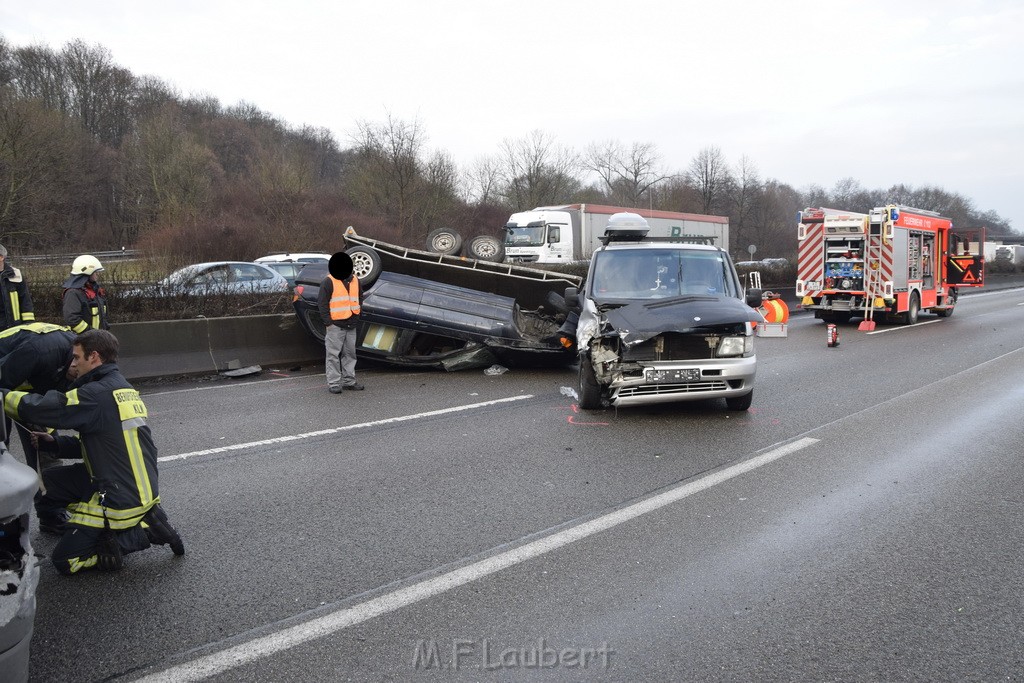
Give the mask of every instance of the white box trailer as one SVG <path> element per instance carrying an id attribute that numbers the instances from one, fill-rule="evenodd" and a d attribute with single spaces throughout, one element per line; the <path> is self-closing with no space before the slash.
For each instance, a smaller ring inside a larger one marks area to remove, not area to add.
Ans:
<path id="1" fill-rule="evenodd" d="M 714 246 L 729 250 L 729 226 L 727 217 L 590 204 L 570 204 L 556 206 L 538 207 L 532 210 L 512 214 L 505 226 L 505 261 L 525 263 L 562 263 L 588 260 L 601 243 L 608 221 L 615 213 L 632 212 L 644 217 L 650 227 L 649 237 L 692 237 L 709 239 Z"/>

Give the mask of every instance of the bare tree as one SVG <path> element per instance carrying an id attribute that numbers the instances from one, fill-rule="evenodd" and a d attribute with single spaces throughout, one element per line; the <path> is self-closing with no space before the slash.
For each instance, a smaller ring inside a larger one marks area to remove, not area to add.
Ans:
<path id="1" fill-rule="evenodd" d="M 721 198 L 728 178 L 728 167 L 724 156 L 719 148 L 715 146 L 709 146 L 700 150 L 696 156 L 692 159 L 687 172 L 689 178 L 700 194 L 701 202 L 701 212 L 705 214 L 711 214 Z"/>
<path id="2" fill-rule="evenodd" d="M 415 223 L 424 237 L 431 230 L 451 222 L 453 216 L 458 212 L 459 204 L 458 192 L 459 170 L 449 154 L 437 151 L 425 164 L 421 178 L 421 187 L 417 195 L 417 208 L 415 212 Z"/>
<path id="3" fill-rule="evenodd" d="M 413 237 L 415 197 L 422 168 L 421 154 L 426 140 L 425 132 L 419 121 L 406 122 L 389 115 L 384 123 L 376 124 L 365 121 L 357 121 L 357 131 L 353 138 L 356 153 L 355 166 L 348 183 L 351 198 L 357 206 L 387 216 L 398 228 L 402 237 Z"/>
<path id="4" fill-rule="evenodd" d="M 496 157 L 488 156 L 484 156 L 476 158 L 471 166 L 463 173 L 461 181 L 461 195 L 467 203 L 477 205 L 492 204 L 499 200 L 499 185 L 501 181 L 500 161 Z"/>
<path id="5" fill-rule="evenodd" d="M 121 151 L 123 161 L 117 185 L 117 214 L 125 228 L 125 241 L 134 242 L 141 230 L 161 221 L 169 223 L 194 218 L 203 210 L 212 196 L 216 179 L 223 173 L 212 152 L 187 131 L 178 116 L 177 106 L 167 106 L 158 115 L 142 122 L 137 135 L 127 140 Z"/>
<path id="6" fill-rule="evenodd" d="M 103 143 L 116 145 L 132 126 L 131 108 L 136 86 L 134 78 L 130 72 L 116 65 L 109 50 L 98 45 L 90 46 L 79 39 L 67 44 L 60 54 L 65 80 L 65 89 L 69 94 L 69 110 L 90 133 Z"/>
<path id="7" fill-rule="evenodd" d="M 591 145 L 586 152 L 584 163 L 585 167 L 597 173 L 603 184 L 607 195 L 611 203 L 625 206 L 636 207 L 650 203 L 650 190 L 670 177 L 658 168 L 659 156 L 653 143 L 634 143 L 630 149 L 626 149 L 622 144 L 616 141 L 609 141 L 599 145 Z"/>
<path id="8" fill-rule="evenodd" d="M 80 164 L 82 157 L 81 141 L 73 125 L 59 113 L 48 109 L 36 100 L 17 100 L 9 89 L 0 88 L 0 234 L 5 240 L 14 237 L 24 242 L 39 244 L 69 236 L 79 220 L 83 201 L 81 179 L 85 175 Z"/>
<path id="9" fill-rule="evenodd" d="M 755 164 L 745 155 L 740 158 L 735 170 L 726 184 L 725 192 L 729 207 L 728 212 L 730 219 L 730 236 L 733 241 L 733 246 L 737 248 L 747 243 L 751 238 L 748 232 L 751 222 L 755 203 L 761 193 L 762 184 Z"/>
<path id="10" fill-rule="evenodd" d="M 514 208 L 528 208 L 567 201 L 582 186 L 576 175 L 580 168 L 578 155 L 571 150 L 556 144 L 553 138 L 537 130 L 518 140 L 505 139 L 501 145 L 502 195 L 508 205 Z"/>
<path id="11" fill-rule="evenodd" d="M 796 212 L 805 206 L 802 196 L 788 185 L 773 179 L 763 183 L 752 206 L 749 229 L 750 241 L 758 246 L 763 254 L 771 254 L 788 257 L 794 257 L 796 249 Z M 738 243 L 737 248 L 744 246 Z"/>

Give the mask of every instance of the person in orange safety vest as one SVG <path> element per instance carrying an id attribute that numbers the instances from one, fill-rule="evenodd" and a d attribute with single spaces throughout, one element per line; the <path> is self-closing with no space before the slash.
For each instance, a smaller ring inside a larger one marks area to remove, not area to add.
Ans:
<path id="1" fill-rule="evenodd" d="M 327 384 L 331 393 L 338 394 L 345 390 L 363 390 L 364 386 L 356 381 L 355 373 L 356 359 L 356 339 L 360 314 L 361 295 L 358 278 L 353 275 L 353 263 L 351 257 L 342 251 L 331 256 L 329 263 L 329 274 L 321 282 L 318 298 L 318 309 L 326 329 L 325 339 L 326 355 L 325 363 Z"/>

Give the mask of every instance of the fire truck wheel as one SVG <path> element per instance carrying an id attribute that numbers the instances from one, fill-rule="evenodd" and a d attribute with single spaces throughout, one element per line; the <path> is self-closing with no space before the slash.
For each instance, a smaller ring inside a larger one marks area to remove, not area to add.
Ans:
<path id="1" fill-rule="evenodd" d="M 594 369 L 588 354 L 581 356 L 579 360 L 579 387 L 578 400 L 580 408 L 586 410 L 595 410 L 601 408 L 601 388 L 596 378 Z"/>
<path id="2" fill-rule="evenodd" d="M 734 411 L 744 411 L 750 408 L 752 402 L 753 392 L 752 390 L 744 395 L 735 397 L 726 398 L 727 409 Z"/>
<path id="3" fill-rule="evenodd" d="M 949 307 L 945 309 L 936 311 L 936 314 L 941 317 L 950 317 L 953 313 L 955 304 L 957 299 L 957 292 L 956 288 L 951 288 L 944 303 Z"/>
<path id="4" fill-rule="evenodd" d="M 911 294 L 908 310 L 905 314 L 904 319 L 905 324 L 910 325 L 915 325 L 918 321 L 920 306 L 920 302 L 919 295 L 915 292 Z"/>

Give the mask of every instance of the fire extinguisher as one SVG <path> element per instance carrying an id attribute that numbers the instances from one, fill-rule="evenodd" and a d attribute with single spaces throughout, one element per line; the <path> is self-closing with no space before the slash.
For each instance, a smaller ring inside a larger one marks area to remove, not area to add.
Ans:
<path id="1" fill-rule="evenodd" d="M 837 325 L 830 323 L 827 326 L 827 347 L 835 347 L 839 345 Z"/>

